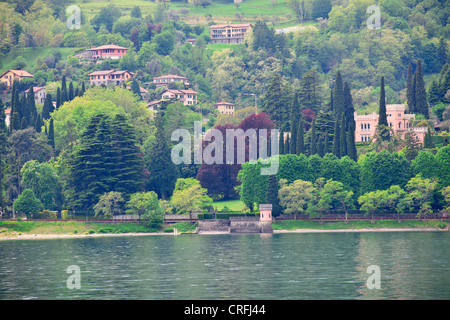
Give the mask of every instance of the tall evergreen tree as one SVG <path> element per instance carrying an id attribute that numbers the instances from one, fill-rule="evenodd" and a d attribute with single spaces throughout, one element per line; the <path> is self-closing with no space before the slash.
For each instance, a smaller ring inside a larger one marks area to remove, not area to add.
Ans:
<path id="1" fill-rule="evenodd" d="M 153 152 L 154 156 L 151 158 L 150 162 L 146 164 L 147 170 L 151 173 L 148 182 L 148 189 L 155 191 L 163 200 L 168 199 L 169 196 L 174 189 L 175 184 L 177 177 L 177 169 L 171 158 L 171 150 L 166 139 L 164 132 L 163 120 L 164 110 L 160 110 L 157 114 L 155 119 L 156 133 L 156 140 Z"/>
<path id="2" fill-rule="evenodd" d="M 347 155 L 347 141 L 346 127 L 345 118 L 343 115 L 341 119 L 340 132 L 339 136 L 340 138 L 340 144 L 339 142 L 340 148 L 340 156 L 341 158 Z"/>
<path id="3" fill-rule="evenodd" d="M 413 113 L 414 111 L 414 91 L 415 93 L 414 86 L 414 80 L 411 62 L 408 67 L 406 81 L 406 90 L 407 104 L 409 113 Z"/>
<path id="4" fill-rule="evenodd" d="M 7 138 L 8 134 L 8 129 L 5 121 L 6 119 L 5 109 L 1 97 L 0 100 L 0 208 L 5 208 L 6 204 L 3 196 L 4 190 L 3 180 L 5 169 L 6 162 L 5 159 L 7 152 L 8 142 Z"/>
<path id="5" fill-rule="evenodd" d="M 10 127 L 11 133 L 14 131 L 20 130 L 21 129 L 21 125 L 20 116 L 18 112 L 16 111 L 12 113 L 11 118 Z"/>
<path id="6" fill-rule="evenodd" d="M 53 150 L 55 148 L 54 133 L 54 127 L 53 118 L 51 118 L 50 121 L 48 133 L 48 137 L 49 145 L 52 146 Z"/>
<path id="7" fill-rule="evenodd" d="M 328 133 L 326 130 L 324 137 L 324 142 L 323 153 L 325 156 L 328 152 L 329 154 L 329 140 Z"/>
<path id="8" fill-rule="evenodd" d="M 324 152 L 324 136 L 320 135 L 319 134 L 318 141 L 317 154 L 321 157 L 323 157 L 325 153 Z"/>
<path id="9" fill-rule="evenodd" d="M 61 105 L 65 103 L 64 102 L 68 101 L 68 94 L 67 90 L 66 79 L 65 74 L 62 78 L 61 85 L 61 94 L 60 101 Z"/>
<path id="10" fill-rule="evenodd" d="M 262 107 L 262 111 L 268 114 L 273 122 L 274 122 L 276 127 L 280 128 L 284 125 L 289 128 L 290 122 L 289 116 L 291 103 L 288 92 L 284 86 L 283 81 L 281 74 L 277 73 L 274 77 L 270 83 L 265 95 L 263 99 Z"/>
<path id="11" fill-rule="evenodd" d="M 280 136 L 279 134 L 279 154 L 282 155 L 286 153 L 285 150 L 284 144 L 285 146 L 284 132 L 282 128 L 279 132 Z"/>
<path id="12" fill-rule="evenodd" d="M 333 92 L 333 110 L 337 119 L 340 119 L 341 116 L 344 112 L 344 101 L 343 86 L 343 82 L 342 77 L 340 71 L 338 71 L 336 77 Z"/>
<path id="13" fill-rule="evenodd" d="M 291 113 L 291 121 L 290 130 L 291 134 L 290 145 L 290 153 L 293 154 L 297 154 L 297 137 L 298 125 L 300 114 L 300 107 L 298 99 L 298 95 L 297 92 L 294 96 Z"/>
<path id="14" fill-rule="evenodd" d="M 344 100 L 344 108 L 345 124 L 347 128 L 350 122 L 354 122 L 354 114 L 355 110 L 354 108 L 353 101 L 349 84 L 346 81 L 344 84 L 343 94 Z"/>
<path id="15" fill-rule="evenodd" d="M 282 208 L 280 204 L 278 195 L 279 187 L 279 186 L 276 175 L 269 175 L 268 178 L 268 182 L 266 194 L 266 201 L 268 204 L 272 204 L 272 216 L 276 217 L 277 216 L 283 213 Z"/>
<path id="16" fill-rule="evenodd" d="M 356 163 L 357 159 L 357 151 L 355 137 L 355 124 L 351 122 L 349 125 L 347 132 L 347 155 L 348 155 L 350 159 L 354 160 Z"/>
<path id="17" fill-rule="evenodd" d="M 42 130 L 42 128 L 43 122 L 40 114 L 38 114 L 36 118 L 35 125 L 34 127 L 36 132 L 40 133 Z"/>
<path id="18" fill-rule="evenodd" d="M 28 119 L 27 121 L 29 126 L 34 126 L 36 119 L 37 115 L 37 111 L 35 101 L 35 97 L 34 90 L 33 86 L 31 86 L 28 93 L 27 98 L 27 115 Z"/>
<path id="19" fill-rule="evenodd" d="M 335 123 L 333 139 L 333 147 L 332 152 L 336 157 L 340 158 L 340 150 L 341 152 L 340 143 L 341 139 L 340 138 L 340 132 L 341 132 L 338 118 L 336 118 Z"/>
<path id="20" fill-rule="evenodd" d="M 289 133 L 286 137 L 284 145 L 284 154 L 289 154 L 291 153 L 290 144 L 290 138 Z"/>
<path id="21" fill-rule="evenodd" d="M 83 95 L 84 94 L 86 90 L 85 89 L 85 84 L 83 80 L 81 90 L 81 95 Z"/>
<path id="22" fill-rule="evenodd" d="M 311 140 L 310 151 L 310 155 L 316 154 L 317 152 L 317 138 L 315 121 L 317 120 L 313 119 L 312 126 L 310 130 L 311 130 Z"/>
<path id="23" fill-rule="evenodd" d="M 383 140 L 387 140 L 390 138 L 389 137 L 386 133 L 388 124 L 387 120 L 386 107 L 386 100 L 385 91 L 384 76 L 382 76 L 381 81 L 380 88 L 379 109 L 379 116 L 378 123 L 379 129 L 383 138 Z"/>
<path id="24" fill-rule="evenodd" d="M 42 111 L 42 119 L 44 119 L 45 120 L 50 118 L 50 115 L 54 108 L 53 109 L 52 97 L 50 93 L 48 93 L 45 98 Z"/>
<path id="25" fill-rule="evenodd" d="M 297 155 L 304 154 L 305 154 L 304 137 L 303 119 L 301 116 L 300 119 L 298 123 L 297 135 L 297 139 L 296 153 Z"/>
<path id="26" fill-rule="evenodd" d="M 448 62 L 447 45 L 447 44 L 444 38 L 442 37 L 441 36 L 437 50 L 437 56 L 440 67 L 441 68 Z"/>
<path id="27" fill-rule="evenodd" d="M 131 90 L 135 95 L 139 97 L 139 100 L 142 100 L 142 96 L 140 91 L 140 87 L 139 84 L 136 79 L 133 78 L 131 86 Z"/>
<path id="28" fill-rule="evenodd" d="M 68 99 L 68 101 L 72 101 L 74 99 L 75 95 L 74 90 L 73 83 L 72 80 L 69 84 Z"/>
<path id="29" fill-rule="evenodd" d="M 59 87 L 57 88 L 56 101 L 56 109 L 60 109 L 59 108 L 61 105 L 62 104 L 61 99 L 61 91 Z"/>
<path id="30" fill-rule="evenodd" d="M 429 117 L 429 113 L 426 93 L 424 80 L 423 77 L 422 64 L 420 59 L 418 59 L 417 62 L 417 66 L 415 75 L 416 75 L 415 101 L 415 112 L 424 115 L 426 119 L 427 118 Z"/>

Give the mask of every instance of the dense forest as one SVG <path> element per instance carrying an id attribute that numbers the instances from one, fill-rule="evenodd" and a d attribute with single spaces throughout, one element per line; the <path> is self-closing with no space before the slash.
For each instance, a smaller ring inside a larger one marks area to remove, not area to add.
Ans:
<path id="1" fill-rule="evenodd" d="M 84 9 L 91 1 L 22 0 L 0 2 L 0 71 L 23 68 L 35 76 L 14 84 L 13 88 L 0 87 L 0 123 L 4 123 L 6 108 L 11 108 L 11 127 L 0 126 L 0 207 L 9 212 L 22 195 L 40 200 L 35 211 L 65 209 L 102 214 L 97 203 L 102 197 L 129 202 L 136 194 L 155 193 L 147 197 L 153 202 L 156 195 L 164 212 L 190 212 L 201 208 L 200 203 L 211 200 L 240 198 L 249 209 L 273 196 L 286 208 L 290 206 L 285 197 L 288 186 L 300 179 L 318 193 L 338 187 L 352 194 L 342 195 L 345 202 L 329 201 L 328 207 L 360 207 L 367 203 L 358 197 L 396 185 L 412 194 L 424 185 L 433 187 L 425 200 L 409 198 L 409 205 L 423 213 L 445 208 L 445 189 L 448 185 L 448 136 L 442 134 L 448 131 L 450 115 L 450 77 L 449 28 L 450 4 L 449 0 L 379 0 L 381 28 L 367 28 L 369 0 L 308 0 L 268 1 L 266 5 L 285 10 L 283 16 L 246 15 L 238 12 L 246 5 L 236 6 L 230 1 L 147 2 L 127 8 L 114 1 L 104 3 L 93 12 Z M 222 131 L 232 128 L 278 129 L 289 134 L 287 139 L 280 139 L 280 170 L 277 179 L 253 176 L 249 165 L 222 165 L 172 164 L 170 157 L 171 148 L 177 143 L 169 139 L 174 129 L 184 128 L 193 133 L 194 121 L 203 121 L 204 131 L 213 127 Z M 426 146 L 419 146 L 412 137 L 402 141 L 393 136 L 385 141 L 382 130 L 376 143 L 360 146 L 355 144 L 353 112 L 361 113 L 380 112 L 385 104 L 405 104 L 418 120 L 437 120 L 441 133 L 431 126 Z M 198 91 L 198 104 L 190 106 L 171 101 L 164 103 L 156 114 L 146 108 L 146 102 L 160 99 L 161 90 L 151 80 L 163 74 L 175 74 L 187 77 L 192 89 Z M 209 26 L 225 20 L 232 22 L 252 22 L 253 29 L 241 44 L 210 46 Z M 135 74 L 129 86 L 101 87 L 90 86 L 88 74 L 95 70 L 129 70 Z M 120 60 L 107 60 L 97 63 L 82 58 L 81 53 L 89 48 L 107 44 L 116 44 L 130 49 Z M 81 24 L 79 29 L 68 29 L 66 6 L 81 5 Z M 38 86 L 46 86 L 47 101 L 39 106 L 23 92 Z M 236 103 L 236 113 L 222 116 L 213 106 L 218 100 Z M 208 10 L 215 5 L 227 6 L 235 15 L 223 17 Z M 295 32 L 278 32 L 286 25 L 305 26 Z M 139 86 L 148 91 L 148 98 L 141 97 Z M 205 11 L 201 22 L 195 13 Z M 391 167 L 394 162 L 399 164 L 393 173 Z M 187 197 L 197 201 L 186 205 Z M 309 209 L 317 211 L 318 201 Z M 416 163 L 425 157 L 429 163 Z M 250 189 L 256 185 L 262 190 L 257 191 Z M 395 174 L 400 180 L 389 180 Z"/>

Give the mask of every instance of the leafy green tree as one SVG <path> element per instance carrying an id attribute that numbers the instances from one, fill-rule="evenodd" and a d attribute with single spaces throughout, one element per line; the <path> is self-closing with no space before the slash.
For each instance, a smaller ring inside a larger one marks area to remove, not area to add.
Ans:
<path id="1" fill-rule="evenodd" d="M 139 6 L 134 6 L 132 9 L 130 14 L 132 18 L 142 18 L 142 15 L 141 10 Z"/>
<path id="2" fill-rule="evenodd" d="M 93 208 L 95 212 L 95 216 L 103 216 L 107 218 L 113 218 L 114 215 L 118 215 L 123 213 L 123 208 L 125 201 L 123 198 L 121 193 L 113 191 L 101 195 L 97 204 Z"/>
<path id="3" fill-rule="evenodd" d="M 410 179 L 406 185 L 406 189 L 411 197 L 412 206 L 413 206 L 419 209 L 418 215 L 419 217 L 424 214 L 428 214 L 432 213 L 431 202 L 432 195 L 434 191 L 437 187 L 437 179 L 424 179 L 420 174 Z"/>
<path id="4" fill-rule="evenodd" d="M 28 189 L 25 189 L 15 201 L 13 206 L 15 211 L 16 212 L 28 214 L 35 214 L 39 212 L 43 208 L 42 204 L 40 200 L 36 198 L 32 190 Z"/>
<path id="5" fill-rule="evenodd" d="M 439 183 L 441 187 L 445 187 L 449 185 L 450 185 L 450 145 L 445 146 L 441 148 L 440 147 L 435 157 L 438 164 L 438 168 L 439 172 L 438 176 Z"/>
<path id="6" fill-rule="evenodd" d="M 389 189 L 381 191 L 380 195 L 380 199 L 381 205 L 388 208 L 388 209 L 395 210 L 397 214 L 397 218 L 400 219 L 400 214 L 402 214 L 411 207 L 412 203 L 412 199 L 405 190 L 404 190 L 397 185 L 392 185 Z"/>
<path id="7" fill-rule="evenodd" d="M 179 214 L 189 214 L 190 216 L 195 212 L 200 210 L 204 202 L 213 202 L 207 195 L 207 190 L 201 187 L 200 182 L 198 182 L 184 188 L 174 191 L 170 199 L 170 203 L 178 215 Z"/>
<path id="8" fill-rule="evenodd" d="M 55 169 L 48 163 L 40 163 L 35 160 L 31 160 L 26 162 L 21 169 L 21 175 L 22 179 L 21 181 L 23 188 L 32 190 L 35 195 L 42 203 L 45 209 L 56 209 L 62 204 L 57 202 L 61 197 L 61 188 L 59 178 Z"/>
<path id="9" fill-rule="evenodd" d="M 279 182 L 280 186 L 279 193 L 280 204 L 284 209 L 284 214 L 295 214 L 295 220 L 298 213 L 302 214 L 306 213 L 309 204 L 312 200 L 314 193 L 315 189 L 312 182 L 308 181 L 300 180 L 295 180 L 292 184 L 287 184 L 287 179 L 281 179 Z"/>
<path id="10" fill-rule="evenodd" d="M 311 19 L 316 19 L 321 17 L 325 19 L 326 18 L 328 18 L 328 13 L 331 11 L 332 7 L 331 0 L 313 0 L 312 3 Z"/>
<path id="11" fill-rule="evenodd" d="M 429 151 L 425 150 L 421 150 L 415 158 L 411 162 L 411 166 L 414 175 L 420 174 L 424 178 L 432 179 L 439 176 L 439 165 L 434 154 Z"/>
<path id="12" fill-rule="evenodd" d="M 450 212 L 450 186 L 448 186 L 446 187 L 441 189 L 441 193 L 444 197 L 445 200 L 447 204 L 447 207 L 444 209 L 448 212 Z"/>
<path id="13" fill-rule="evenodd" d="M 341 182 L 330 179 L 325 184 L 322 189 L 320 193 L 320 199 L 318 203 L 318 207 L 325 212 L 331 212 L 332 209 L 342 209 L 345 213 L 345 218 L 348 219 L 348 211 L 354 207 L 353 198 L 353 192 L 346 190 Z"/>
<path id="14" fill-rule="evenodd" d="M 260 204 L 265 203 L 266 199 L 266 194 L 268 179 L 266 175 L 261 175 L 260 173 L 263 166 L 259 159 L 256 163 L 252 163 L 248 162 L 242 164 L 242 169 L 238 172 L 237 180 L 241 183 L 236 188 L 238 189 L 241 201 L 249 208 L 253 211 Z"/>
<path id="15" fill-rule="evenodd" d="M 157 44 L 156 51 L 158 54 L 163 55 L 169 55 L 172 51 L 174 47 L 175 43 L 175 38 L 172 32 L 168 31 L 164 31 L 154 36 L 153 41 Z"/>
<path id="16" fill-rule="evenodd" d="M 147 214 L 151 207 L 152 201 L 155 197 L 158 201 L 157 194 L 151 191 L 149 192 L 139 192 L 131 194 L 129 199 L 126 204 L 126 213 L 132 215 L 136 214 L 139 216 L 139 220 L 143 215 Z"/>
<path id="17" fill-rule="evenodd" d="M 136 79 L 133 78 L 132 82 L 131 87 L 132 92 L 139 97 L 140 100 L 142 100 L 142 96 L 140 91 L 140 87 L 139 84 Z"/>
<path id="18" fill-rule="evenodd" d="M 115 22 L 120 18 L 121 14 L 121 10 L 118 8 L 113 4 L 109 4 L 108 6 L 104 7 L 102 7 L 97 15 L 92 18 L 91 23 L 94 27 L 94 28 L 97 32 L 103 25 L 109 32 L 112 32 L 113 27 L 114 23 Z"/>
<path id="19" fill-rule="evenodd" d="M 377 191 L 372 191 L 364 194 L 358 197 L 358 202 L 360 206 L 360 210 L 362 210 L 363 211 L 365 216 L 369 215 L 370 214 L 372 215 L 372 219 L 373 221 L 373 216 L 375 212 L 381 208 L 381 195 L 383 191 L 379 190 L 375 190 Z"/>

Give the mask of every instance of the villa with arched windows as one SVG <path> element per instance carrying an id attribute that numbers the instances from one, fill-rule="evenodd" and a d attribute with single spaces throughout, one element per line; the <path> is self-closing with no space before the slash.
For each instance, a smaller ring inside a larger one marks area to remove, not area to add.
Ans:
<path id="1" fill-rule="evenodd" d="M 412 122 L 415 118 L 415 114 L 406 114 L 405 112 L 406 106 L 402 104 L 391 104 L 386 106 L 386 112 L 388 124 L 396 133 L 401 133 L 403 138 L 405 133 L 411 130 L 415 132 L 421 143 L 423 143 L 424 137 L 427 131 L 425 127 L 412 127 Z M 365 115 L 358 115 L 355 111 L 354 116 L 356 126 L 355 131 L 355 142 L 369 142 L 375 133 L 377 128 L 379 115 L 375 112 Z"/>

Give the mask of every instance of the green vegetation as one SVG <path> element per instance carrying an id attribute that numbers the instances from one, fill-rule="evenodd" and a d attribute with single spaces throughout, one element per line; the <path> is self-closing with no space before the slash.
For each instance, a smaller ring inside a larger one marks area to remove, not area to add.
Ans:
<path id="1" fill-rule="evenodd" d="M 342 222 L 327 222 L 321 223 L 318 221 L 290 220 L 286 220 L 284 221 L 278 221 L 273 224 L 273 230 L 286 230 L 307 229 L 326 230 L 353 229 L 355 230 L 368 228 L 372 229 L 377 228 L 436 228 L 445 229 L 444 225 L 448 226 L 450 224 L 450 220 L 445 220 L 443 223 L 438 220 L 429 220 L 425 221 L 419 220 L 404 220 L 400 223 L 396 220 L 377 220 L 373 223 L 370 221 L 348 221 L 348 223 Z"/>

